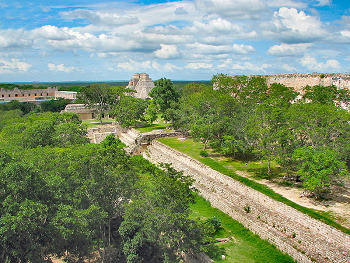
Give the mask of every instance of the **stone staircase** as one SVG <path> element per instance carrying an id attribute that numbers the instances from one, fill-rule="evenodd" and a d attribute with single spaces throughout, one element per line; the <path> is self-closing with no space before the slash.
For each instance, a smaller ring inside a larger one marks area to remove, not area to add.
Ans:
<path id="1" fill-rule="evenodd" d="M 122 131 L 117 133 L 118 138 L 127 146 L 124 149 L 127 154 L 131 155 L 138 151 L 137 150 L 137 149 L 139 146 L 137 142 L 137 139 L 141 137 L 140 132 L 134 129 L 127 129 L 126 131 Z"/>

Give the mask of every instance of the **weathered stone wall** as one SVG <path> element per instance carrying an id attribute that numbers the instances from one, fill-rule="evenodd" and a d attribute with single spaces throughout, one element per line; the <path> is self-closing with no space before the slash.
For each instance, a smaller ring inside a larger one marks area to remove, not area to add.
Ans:
<path id="1" fill-rule="evenodd" d="M 40 98 L 50 98 L 55 96 L 55 93 L 58 89 L 55 87 L 49 87 L 46 89 L 39 89 L 23 90 L 16 88 L 9 90 L 2 88 L 0 90 L 0 101 L 8 102 L 12 100 L 16 100 L 24 102 L 25 101 L 33 101 Z"/>
<path id="2" fill-rule="evenodd" d="M 87 129 L 87 137 L 90 141 L 92 143 L 99 143 L 105 139 L 105 137 L 112 133 L 117 134 L 118 132 L 118 126 L 114 125 L 105 125 L 104 127 L 100 128 L 91 128 Z"/>
<path id="3" fill-rule="evenodd" d="M 287 253 L 299 262 L 350 262 L 350 236 L 345 234 L 338 230 L 312 218 L 292 208 L 238 182 L 210 168 L 196 160 L 165 145 L 155 140 L 142 155 L 156 165 L 158 162 L 170 163 L 178 170 L 183 170 L 185 175 L 192 175 L 195 180 L 194 186 L 199 190 L 200 194 L 204 197 L 215 207 L 226 213 L 262 238 L 269 241 L 282 251 Z"/>
<path id="4" fill-rule="evenodd" d="M 290 74 L 270 75 L 262 76 L 265 77 L 268 85 L 275 83 L 279 83 L 289 87 L 293 87 L 297 92 L 302 93 L 304 88 L 308 85 L 311 86 L 321 85 L 324 86 L 329 86 L 334 85 L 339 88 L 345 88 L 350 89 L 350 73 L 327 74 L 315 73 L 310 74 Z"/>

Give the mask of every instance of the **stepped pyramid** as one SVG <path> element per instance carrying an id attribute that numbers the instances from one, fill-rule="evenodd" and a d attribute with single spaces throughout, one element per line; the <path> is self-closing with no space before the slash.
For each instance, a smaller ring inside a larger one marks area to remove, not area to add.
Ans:
<path id="1" fill-rule="evenodd" d="M 148 95 L 150 91 L 154 88 L 154 84 L 151 78 L 149 78 L 149 75 L 145 73 L 135 73 L 133 76 L 133 77 L 129 82 L 128 86 L 125 88 L 128 88 L 136 91 L 133 96 L 137 98 L 145 99 L 150 97 Z"/>

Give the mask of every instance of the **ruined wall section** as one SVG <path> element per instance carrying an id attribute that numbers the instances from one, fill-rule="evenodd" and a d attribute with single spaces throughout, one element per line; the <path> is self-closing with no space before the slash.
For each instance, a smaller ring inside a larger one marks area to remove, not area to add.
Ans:
<path id="1" fill-rule="evenodd" d="M 258 234 L 261 238 L 269 241 L 282 251 L 288 254 L 299 262 L 350 262 L 350 236 L 345 234 L 338 230 L 312 218 L 296 210 L 230 178 L 214 170 L 194 159 L 167 146 L 155 140 L 142 155 L 156 165 L 158 162 L 171 163 L 175 169 L 184 171 L 184 175 L 191 175 L 195 181 L 193 186 L 198 189 L 200 194 L 204 197 L 215 207 L 226 213 L 239 222 L 254 233 Z"/>
<path id="2" fill-rule="evenodd" d="M 273 83 L 279 83 L 289 87 L 294 87 L 297 92 L 303 93 L 303 90 L 307 85 L 312 86 L 320 85 L 323 86 L 329 86 L 334 85 L 338 88 L 345 88 L 350 89 L 350 73 L 327 74 L 315 73 L 309 74 L 291 74 L 269 75 L 265 75 L 260 77 L 265 77 L 268 85 L 270 85 Z"/>

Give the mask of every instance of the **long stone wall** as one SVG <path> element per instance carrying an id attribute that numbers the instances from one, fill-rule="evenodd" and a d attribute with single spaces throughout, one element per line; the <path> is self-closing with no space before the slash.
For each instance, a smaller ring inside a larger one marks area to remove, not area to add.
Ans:
<path id="1" fill-rule="evenodd" d="M 267 85 L 274 83 L 279 83 L 284 85 L 288 87 L 293 87 L 297 92 L 302 93 L 304 88 L 308 85 L 309 86 L 317 86 L 315 85 L 328 86 L 335 85 L 338 89 L 343 88 L 350 89 L 350 74 L 348 73 L 320 74 L 322 73 L 312 73 L 308 74 L 287 74 L 271 75 L 261 76 L 266 78 Z"/>
<path id="2" fill-rule="evenodd" d="M 312 218 L 251 188 L 244 185 L 210 168 L 196 160 L 165 145 L 154 140 L 143 154 L 145 158 L 156 164 L 160 162 L 167 163 L 171 163 L 175 169 L 184 171 L 184 175 L 191 175 L 195 181 L 194 186 L 199 190 L 200 194 L 204 197 L 215 207 L 226 213 L 262 238 L 269 241 L 282 251 L 287 253 L 299 262 L 350 262 L 350 236 L 338 230 Z"/>

